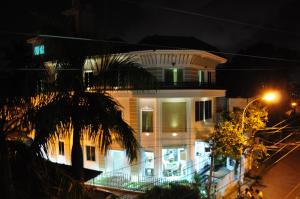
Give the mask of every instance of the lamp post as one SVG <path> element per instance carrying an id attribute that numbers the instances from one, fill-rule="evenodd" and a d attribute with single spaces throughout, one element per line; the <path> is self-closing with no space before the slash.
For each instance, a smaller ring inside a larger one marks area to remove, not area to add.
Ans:
<path id="1" fill-rule="evenodd" d="M 272 102 L 278 100 L 279 96 L 278 92 L 268 92 L 263 95 L 252 100 L 244 107 L 242 115 L 241 131 L 242 135 L 244 132 L 244 128 L 245 116 L 246 112 L 250 105 L 257 101 L 262 100 L 268 102 Z M 238 190 L 239 196 L 241 196 L 242 172 L 242 156 L 241 154 L 240 160 L 239 173 L 239 184 Z"/>

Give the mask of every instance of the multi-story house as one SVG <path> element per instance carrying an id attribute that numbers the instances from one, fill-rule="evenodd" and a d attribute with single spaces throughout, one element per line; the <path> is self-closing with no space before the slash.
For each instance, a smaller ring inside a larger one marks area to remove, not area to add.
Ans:
<path id="1" fill-rule="evenodd" d="M 107 154 L 101 153 L 97 143 L 84 138 L 82 142 L 84 157 L 84 167 L 104 172 L 97 179 L 100 183 L 102 178 L 110 178 L 121 177 L 123 185 L 124 179 L 131 181 L 143 181 L 161 179 L 168 181 L 190 179 L 195 171 L 204 173 L 209 170 L 210 160 L 210 151 L 207 140 L 222 111 L 226 109 L 225 90 L 216 85 L 216 66 L 225 63 L 226 59 L 202 50 L 148 50 L 125 53 L 130 56 L 138 63 L 154 75 L 160 83 L 156 90 L 123 90 L 117 88 L 109 93 L 122 107 L 122 116 L 134 129 L 141 147 L 138 158 L 134 163 L 129 164 L 125 151 L 115 142 Z M 71 154 L 72 138 L 60 138 L 50 151 L 49 159 L 53 161 L 64 164 L 71 164 Z M 84 66 L 83 75 L 85 84 L 89 86 L 96 68 L 97 59 L 86 58 Z M 40 44 L 33 48 L 35 54 L 44 54 L 44 46 Z M 227 161 L 227 168 L 233 169 L 230 165 L 230 161 Z"/>
<path id="2" fill-rule="evenodd" d="M 132 90 L 116 90 L 108 92 L 122 107 L 122 116 L 134 129 L 137 133 L 137 138 L 141 146 L 141 148 L 138 160 L 130 166 L 126 157 L 125 150 L 116 144 L 114 144 L 106 155 L 100 153 L 98 147 L 93 143 L 87 139 L 83 140 L 84 150 L 84 166 L 87 168 L 113 173 L 123 173 L 133 177 L 146 176 L 153 176 L 167 178 L 175 180 L 190 177 L 193 171 L 200 171 L 210 164 L 209 151 L 208 145 L 206 142 L 209 135 L 212 131 L 219 114 L 223 109 L 223 103 L 225 95 L 225 90 L 218 88 L 216 84 L 216 66 L 226 62 L 226 59 L 204 51 L 196 50 L 157 50 L 155 51 L 140 51 L 128 53 L 135 61 L 139 63 L 156 77 L 160 83 L 159 87 L 155 90 L 134 91 Z M 70 164 L 70 139 L 59 140 L 55 149 L 50 156 L 51 160 L 66 164 Z M 88 84 L 93 74 L 95 67 L 95 60 L 91 60 L 87 59 L 84 66 L 84 74 L 85 82 Z"/>

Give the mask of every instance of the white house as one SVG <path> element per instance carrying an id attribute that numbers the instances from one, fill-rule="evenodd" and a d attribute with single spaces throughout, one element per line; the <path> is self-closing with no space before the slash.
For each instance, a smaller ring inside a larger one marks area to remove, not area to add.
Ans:
<path id="1" fill-rule="evenodd" d="M 99 182 L 104 177 L 121 176 L 123 180 L 126 176 L 132 181 L 138 181 L 152 179 L 177 180 L 190 179 L 195 171 L 206 172 L 210 163 L 210 151 L 206 141 L 214 126 L 220 112 L 226 108 L 224 103 L 225 90 L 216 87 L 216 65 L 225 63 L 226 59 L 205 51 L 197 50 L 150 50 L 126 53 L 154 75 L 162 84 L 155 90 L 134 91 L 130 90 L 116 90 L 108 92 L 122 107 L 122 116 L 134 129 L 137 133 L 137 138 L 141 146 L 139 157 L 137 161 L 129 165 L 125 152 L 116 142 L 106 155 L 100 153 L 96 144 L 87 139 L 82 140 L 84 155 L 84 166 L 87 168 L 104 171 L 98 178 Z M 70 165 L 71 138 L 60 139 L 51 151 L 50 160 Z M 86 59 L 83 76 L 87 84 L 95 69 L 95 60 Z"/>

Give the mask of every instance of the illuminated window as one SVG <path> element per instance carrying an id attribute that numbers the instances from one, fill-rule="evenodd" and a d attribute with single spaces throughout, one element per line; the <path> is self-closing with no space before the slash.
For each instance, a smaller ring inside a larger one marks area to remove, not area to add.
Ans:
<path id="1" fill-rule="evenodd" d="M 173 68 L 169 69 L 165 69 L 164 72 L 164 79 L 166 83 L 176 84 L 176 83 L 184 81 L 183 80 L 183 70 L 181 69 L 176 68 Z"/>
<path id="2" fill-rule="evenodd" d="M 40 55 L 44 55 L 45 54 L 45 50 L 44 45 L 36 45 L 38 46 L 34 46 L 34 55 L 37 55 L 35 56 Z"/>
<path id="3" fill-rule="evenodd" d="M 186 129 L 187 124 L 186 119 L 186 102 L 163 102 L 162 105 L 162 131 L 165 132 L 169 133 L 180 132 L 186 132 L 187 127 Z"/>
<path id="4" fill-rule="evenodd" d="M 59 155 L 62 155 L 63 157 L 64 153 L 64 142 L 60 141 L 59 142 Z"/>
<path id="5" fill-rule="evenodd" d="M 94 77 L 93 79 L 94 76 L 92 71 L 85 71 L 84 74 L 84 82 L 86 87 L 92 87 L 93 85 L 93 81 Z"/>
<path id="6" fill-rule="evenodd" d="M 95 161 L 95 147 L 93 146 L 88 146 L 87 144 L 86 149 L 86 159 L 90 161 Z"/>
<path id="7" fill-rule="evenodd" d="M 153 111 L 151 110 L 142 110 L 142 132 L 153 132 Z"/>
<path id="8" fill-rule="evenodd" d="M 154 174 L 154 153 L 152 152 L 145 152 L 145 175 L 148 176 L 153 176 Z"/>
<path id="9" fill-rule="evenodd" d="M 195 104 L 195 121 L 201 121 L 212 118 L 212 101 L 210 100 L 206 101 L 196 101 Z"/>
<path id="10" fill-rule="evenodd" d="M 198 72 L 198 79 L 199 83 L 204 83 L 204 71 L 200 70 Z"/>
<path id="11" fill-rule="evenodd" d="M 162 161 L 163 165 L 163 176 L 167 177 L 176 176 L 181 176 L 186 175 L 186 164 L 187 156 L 186 149 L 184 148 L 164 148 L 163 150 L 162 148 L 162 153 L 163 157 Z"/>

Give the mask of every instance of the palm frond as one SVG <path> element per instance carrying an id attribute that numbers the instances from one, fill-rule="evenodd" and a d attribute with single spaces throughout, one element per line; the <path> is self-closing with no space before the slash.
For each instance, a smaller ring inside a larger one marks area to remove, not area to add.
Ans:
<path id="1" fill-rule="evenodd" d="M 103 55 L 99 56 L 90 58 L 94 59 L 95 67 L 96 71 L 94 79 L 96 87 L 103 89 L 135 89 L 139 90 L 148 89 L 156 89 L 156 78 L 149 72 L 140 65 L 133 61 L 133 56 L 121 55 Z"/>
<path id="2" fill-rule="evenodd" d="M 62 124 L 66 124 L 70 121 L 71 113 L 73 107 L 69 104 L 70 99 L 68 95 L 58 95 L 50 102 L 46 105 L 40 107 L 36 109 L 34 114 L 29 118 L 32 123 L 33 127 L 35 130 L 35 136 L 34 140 L 32 144 L 32 149 L 36 151 L 44 150 L 46 153 L 48 146 L 48 141 L 53 137 L 59 137 L 61 132 L 57 131 L 57 126 Z"/>

